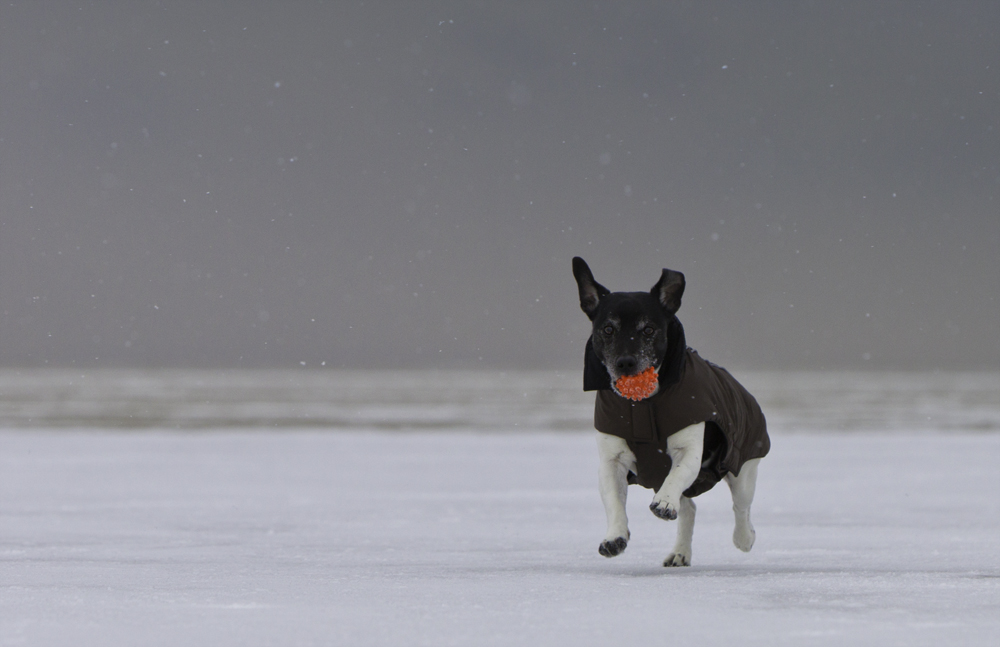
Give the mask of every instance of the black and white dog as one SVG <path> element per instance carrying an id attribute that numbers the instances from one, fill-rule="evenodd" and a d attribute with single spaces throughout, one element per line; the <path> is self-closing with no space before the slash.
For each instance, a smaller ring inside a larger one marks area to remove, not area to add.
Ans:
<path id="1" fill-rule="evenodd" d="M 579 288 L 580 306 L 594 324 L 585 355 L 584 389 L 597 391 L 595 417 L 599 455 L 599 487 L 607 518 L 607 533 L 598 550 L 608 558 L 622 553 L 630 537 L 626 513 L 626 486 L 636 483 L 656 491 L 649 508 L 659 518 L 678 521 L 676 544 L 663 566 L 688 566 L 691 562 L 691 546 L 696 507 L 691 499 L 725 479 L 731 491 L 735 516 L 734 544 L 742 551 L 750 551 L 756 536 L 750 517 L 759 461 L 770 447 L 763 414 L 753 397 L 725 370 L 705 360 L 686 345 L 683 329 L 676 315 L 686 283 L 682 273 L 666 269 L 650 292 L 613 292 L 596 282 L 584 259 L 573 258 L 573 272 Z M 645 387 L 630 388 L 646 375 Z"/>

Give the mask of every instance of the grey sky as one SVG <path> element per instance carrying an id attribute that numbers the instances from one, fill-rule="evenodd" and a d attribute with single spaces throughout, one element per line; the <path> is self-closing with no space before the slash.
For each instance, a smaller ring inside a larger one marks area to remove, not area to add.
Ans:
<path id="1" fill-rule="evenodd" d="M 589 324 L 577 305 L 569 258 L 583 255 L 600 281 L 612 289 L 649 289 L 664 266 L 684 272 L 689 286 L 680 313 L 692 345 L 719 364 L 753 368 L 997 368 L 1000 364 L 1000 3 L 985 2 L 693 2 L 399 3 L 9 2 L 0 7 L 0 365 L 252 366 L 442 366 L 572 367 L 579 363 Z"/>

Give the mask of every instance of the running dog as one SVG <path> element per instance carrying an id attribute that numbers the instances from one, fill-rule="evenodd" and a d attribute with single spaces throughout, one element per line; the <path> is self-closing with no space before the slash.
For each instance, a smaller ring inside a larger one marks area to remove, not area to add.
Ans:
<path id="1" fill-rule="evenodd" d="M 594 325 L 585 350 L 584 391 L 596 391 L 595 420 L 599 458 L 599 488 L 607 519 L 607 534 L 597 550 L 607 558 L 623 553 L 630 538 L 625 504 L 628 484 L 637 484 L 655 491 L 649 510 L 661 519 L 678 521 L 676 544 L 662 564 L 668 567 L 689 566 L 696 507 L 692 499 L 725 479 L 731 491 L 735 516 L 734 545 L 744 552 L 751 550 L 756 535 L 750 517 L 759 461 L 771 448 L 764 416 L 756 401 L 726 370 L 707 361 L 686 345 L 683 327 L 676 316 L 685 287 L 684 274 L 666 268 L 650 292 L 612 292 L 595 281 L 588 264 L 580 257 L 573 258 L 573 273 L 579 288 L 580 307 Z"/>

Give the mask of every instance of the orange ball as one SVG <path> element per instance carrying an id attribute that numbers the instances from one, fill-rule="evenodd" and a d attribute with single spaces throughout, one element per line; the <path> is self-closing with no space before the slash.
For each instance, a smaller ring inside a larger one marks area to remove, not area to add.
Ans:
<path id="1" fill-rule="evenodd" d="M 616 382 L 616 389 L 621 396 L 636 401 L 644 399 L 652 395 L 656 389 L 658 382 L 658 375 L 656 371 L 652 366 L 637 375 L 620 377 Z"/>

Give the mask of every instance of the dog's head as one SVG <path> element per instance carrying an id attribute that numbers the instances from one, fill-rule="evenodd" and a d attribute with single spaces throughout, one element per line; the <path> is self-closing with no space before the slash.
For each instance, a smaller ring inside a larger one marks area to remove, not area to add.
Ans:
<path id="1" fill-rule="evenodd" d="M 581 308 L 593 323 L 592 335 L 588 343 L 585 390 L 611 388 L 618 392 L 617 385 L 619 378 L 640 375 L 651 368 L 661 374 L 660 385 L 664 369 L 677 370 L 676 361 L 681 357 L 685 347 L 683 331 L 675 315 L 680 306 L 685 284 L 684 274 L 664 268 L 659 280 L 649 292 L 612 292 L 595 281 L 589 266 L 582 258 L 574 257 L 573 262 L 573 273 L 578 285 Z M 606 372 L 606 378 L 599 367 L 594 367 L 597 362 Z"/>

